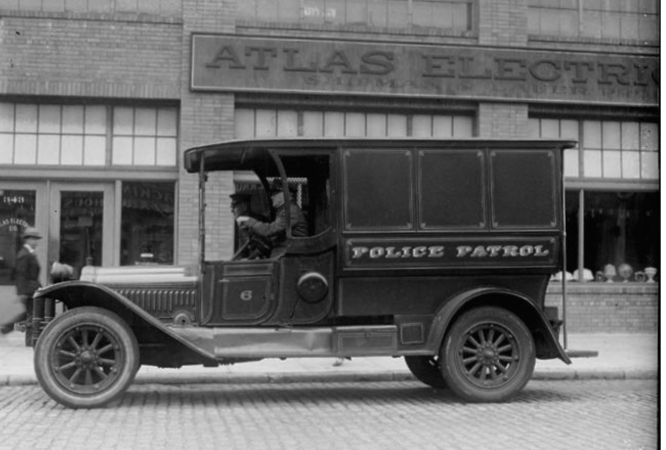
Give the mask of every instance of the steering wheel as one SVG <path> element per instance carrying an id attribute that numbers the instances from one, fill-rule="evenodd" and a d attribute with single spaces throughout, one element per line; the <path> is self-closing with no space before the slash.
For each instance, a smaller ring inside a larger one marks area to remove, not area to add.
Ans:
<path id="1" fill-rule="evenodd" d="M 264 259 L 269 258 L 272 248 L 268 241 L 257 235 L 253 234 L 249 234 L 247 241 L 243 244 L 233 256 L 231 260 L 234 261 L 240 259 L 242 255 L 247 254 L 246 259 Z"/>

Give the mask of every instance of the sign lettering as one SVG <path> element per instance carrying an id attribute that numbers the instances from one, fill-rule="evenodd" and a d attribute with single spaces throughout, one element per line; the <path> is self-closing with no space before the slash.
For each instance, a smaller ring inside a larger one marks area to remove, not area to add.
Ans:
<path id="1" fill-rule="evenodd" d="M 353 93 L 369 95 L 408 95 L 413 96 L 517 99 L 657 105 L 659 94 L 659 57 L 640 55 L 581 55 L 529 50 L 483 49 L 466 47 L 442 46 L 437 48 L 403 44 L 399 45 L 278 39 L 273 40 L 225 35 L 194 35 L 192 46 L 192 90 L 217 91 L 275 91 L 292 92 L 298 90 L 328 93 Z"/>

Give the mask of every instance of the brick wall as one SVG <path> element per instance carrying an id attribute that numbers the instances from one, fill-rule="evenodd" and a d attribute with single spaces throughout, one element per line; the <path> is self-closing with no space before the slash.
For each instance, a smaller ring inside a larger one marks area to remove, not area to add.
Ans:
<path id="1" fill-rule="evenodd" d="M 0 72 L 0 92 L 7 94 L 66 96 L 178 99 L 180 95 L 180 78 L 182 35 L 181 25 L 177 19 L 143 22 L 141 16 L 123 15 L 123 20 L 115 20 L 113 15 L 92 15 L 56 14 L 52 17 L 36 15 L 4 16 L 0 22 L 0 52 L 3 62 Z"/>
<path id="2" fill-rule="evenodd" d="M 229 33 L 234 31 L 235 25 L 234 12 L 235 2 L 212 0 L 183 0 L 182 65 L 180 69 L 184 81 L 180 87 L 181 106 L 179 158 L 182 162 L 182 152 L 190 147 L 216 142 L 233 138 L 234 98 L 233 94 L 206 93 L 192 93 L 189 88 L 191 48 L 191 32 Z M 233 251 L 233 220 L 229 206 L 229 195 L 233 190 L 233 179 L 231 173 L 212 173 L 207 184 L 206 205 L 206 259 L 229 259 Z M 181 171 L 179 182 L 178 247 L 178 264 L 190 264 L 196 262 L 198 253 L 198 176 Z"/>
<path id="3" fill-rule="evenodd" d="M 608 284 L 604 283 L 573 283 L 567 283 L 567 305 L 566 310 L 567 332 L 572 333 L 629 333 L 633 332 L 652 333 L 659 331 L 659 290 L 657 284 L 619 283 Z M 559 308 L 560 317 L 562 317 L 562 287 L 560 283 L 551 282 L 548 288 L 546 299 L 546 306 L 555 306 Z"/>
<path id="4" fill-rule="evenodd" d="M 502 103 L 480 103 L 478 108 L 477 125 L 477 132 L 478 137 L 500 138 L 521 138 L 526 137 L 528 116 L 528 106 L 524 104 Z"/>
<path id="5" fill-rule="evenodd" d="M 484 45 L 513 46 L 526 46 L 527 42 L 527 9 L 526 0 L 494 0 L 490 1 L 478 1 L 479 15 L 479 44 Z"/>

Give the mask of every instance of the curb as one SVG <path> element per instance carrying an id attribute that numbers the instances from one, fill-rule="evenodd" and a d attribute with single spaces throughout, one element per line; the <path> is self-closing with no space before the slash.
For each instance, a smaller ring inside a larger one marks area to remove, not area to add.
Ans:
<path id="1" fill-rule="evenodd" d="M 201 384 L 269 384 L 323 383 L 380 382 L 417 381 L 410 372 L 394 371 L 365 373 L 358 372 L 338 373 L 298 373 L 300 372 L 240 374 L 197 374 L 193 375 L 155 374 L 138 375 L 132 384 L 140 385 L 153 384 L 176 385 Z M 535 372 L 530 380 L 543 381 L 602 380 L 658 379 L 658 370 L 597 370 L 595 371 L 576 371 L 572 372 L 554 371 Z M 7 386 L 16 386 L 37 385 L 37 380 L 34 375 L 7 375 L 0 378 L 0 387 Z"/>

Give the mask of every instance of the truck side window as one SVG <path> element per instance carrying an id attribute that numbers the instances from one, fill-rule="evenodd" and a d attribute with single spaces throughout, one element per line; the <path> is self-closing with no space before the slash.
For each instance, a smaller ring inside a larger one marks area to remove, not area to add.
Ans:
<path id="1" fill-rule="evenodd" d="M 344 198 L 345 228 L 349 230 L 414 230 L 412 192 L 413 164 L 412 153 L 408 150 L 394 150 L 354 149 L 344 152 Z"/>
<path id="2" fill-rule="evenodd" d="M 433 151 L 424 150 L 419 152 L 419 184 L 420 194 L 419 217 L 419 226 L 423 229 L 477 229 L 486 227 L 486 221 L 484 181 L 484 153 L 480 151 L 469 150 Z"/>
<path id="3" fill-rule="evenodd" d="M 556 158 L 552 151 L 545 150 L 537 152 L 512 151 L 490 152 L 491 168 L 491 181 L 493 201 L 492 222 L 494 228 L 519 228 L 523 227 L 550 228 L 557 226 L 557 175 Z"/>

